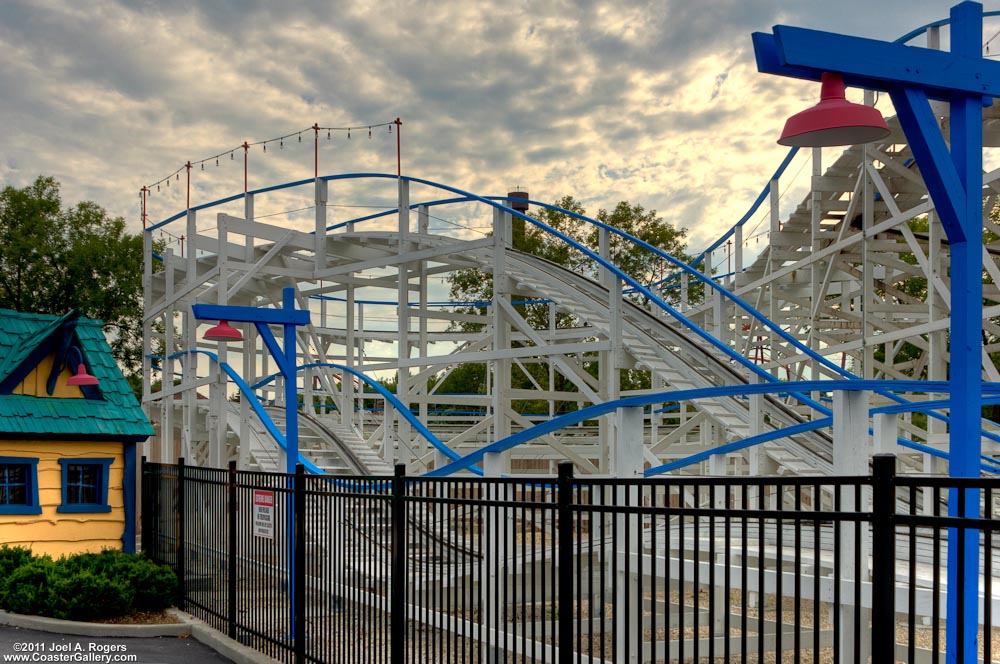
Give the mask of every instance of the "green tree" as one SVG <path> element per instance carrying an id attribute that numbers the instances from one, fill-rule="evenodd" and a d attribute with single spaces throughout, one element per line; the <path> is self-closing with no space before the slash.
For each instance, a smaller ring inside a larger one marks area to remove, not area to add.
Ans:
<path id="1" fill-rule="evenodd" d="M 115 358 L 128 376 L 133 377 L 141 368 L 142 304 L 142 279 L 143 269 L 142 236 L 128 233 L 123 217 L 113 218 L 95 202 L 82 202 L 67 208 L 63 208 L 59 184 L 52 177 L 40 176 L 32 184 L 21 189 L 7 185 L 0 193 L 0 308 L 44 313 L 61 314 L 73 309 L 88 317 L 101 320 Z"/>
<path id="2" fill-rule="evenodd" d="M 610 210 L 600 209 L 595 219 L 660 249 L 685 262 L 692 260 L 685 252 L 686 229 L 676 228 L 652 210 L 623 201 Z M 595 279 L 599 278 L 602 268 L 598 263 L 557 236 L 529 223 L 524 230 L 523 238 L 516 232 L 514 249 L 529 253 Z M 676 271 L 656 254 L 612 232 L 609 237 L 610 261 L 639 283 L 648 286 Z M 594 251 L 599 251 L 601 229 L 558 210 L 540 208 L 532 213 L 532 217 Z M 449 277 L 451 299 L 464 302 L 489 302 L 493 294 L 492 273 L 477 269 L 455 271 Z M 550 322 L 547 304 L 528 304 L 515 306 L 527 322 L 535 329 L 547 329 Z M 625 370 L 622 374 L 622 388 L 626 390 L 648 388 L 650 383 L 649 371 Z M 548 389 L 548 371 L 542 363 L 527 363 L 526 369 L 538 385 Z M 570 195 L 555 202 L 555 206 L 571 213 L 586 215 L 584 207 Z M 556 328 L 577 327 L 581 322 L 569 312 L 557 312 Z M 577 391 L 573 382 L 557 372 L 552 389 L 560 391 Z M 512 385 L 516 388 L 529 388 L 532 382 L 519 370 L 512 372 Z M 486 323 L 464 320 L 453 324 L 454 328 L 469 331 L 481 330 Z M 489 310 L 482 306 L 457 307 L 458 313 L 485 317 Z M 523 412 L 536 412 L 544 406 L 543 402 L 526 401 L 514 405 Z M 630 292 L 627 297 L 640 306 L 649 306 L 648 298 L 639 292 Z M 689 297 L 699 298 L 703 289 L 694 283 L 689 290 Z M 597 362 L 585 361 L 584 368 L 593 374 L 597 371 Z M 667 300 L 677 300 L 677 290 L 659 293 Z M 559 412 L 575 409 L 576 404 L 568 402 L 559 406 Z"/>
<path id="3" fill-rule="evenodd" d="M 656 211 L 621 201 L 610 212 L 600 208 L 595 218 L 664 251 L 685 262 L 692 260 L 685 252 L 686 228 L 678 229 L 657 215 Z M 522 241 L 514 248 L 534 255 L 596 279 L 601 271 L 599 264 L 561 239 L 532 224 L 528 224 Z M 659 256 L 613 232 L 609 238 L 612 262 L 641 284 L 648 286 L 673 271 Z M 539 208 L 532 217 L 594 251 L 599 251 L 600 229 L 596 226 L 585 223 L 568 214 L 547 208 Z M 465 269 L 450 274 L 450 294 L 453 300 L 471 302 L 484 302 L 492 299 L 492 274 L 478 269 Z M 548 326 L 548 314 L 546 305 L 526 305 L 519 308 L 524 318 L 538 330 Z M 576 214 L 586 215 L 584 207 L 570 195 L 555 202 L 555 206 Z M 561 313 L 557 318 L 557 327 L 569 327 L 578 324 L 574 317 Z M 482 323 L 463 321 L 455 324 L 456 328 L 471 331 L 482 329 Z M 485 307 L 471 306 L 458 309 L 459 313 L 485 315 Z M 633 293 L 628 296 L 637 304 L 648 305 L 647 298 L 640 293 Z M 666 294 L 666 299 L 675 299 L 676 295 Z"/>

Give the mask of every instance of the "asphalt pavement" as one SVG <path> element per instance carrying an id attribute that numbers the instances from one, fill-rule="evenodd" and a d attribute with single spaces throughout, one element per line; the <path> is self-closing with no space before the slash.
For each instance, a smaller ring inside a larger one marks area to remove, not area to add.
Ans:
<path id="1" fill-rule="evenodd" d="M 233 661 L 220 655 L 211 648 L 190 636 L 115 637 L 111 636 L 78 636 L 39 631 L 7 625 L 0 625 L 0 663 L 21 661 L 30 662 L 134 662 L 138 664 L 225 664 Z M 126 658 L 121 655 L 135 656 Z"/>

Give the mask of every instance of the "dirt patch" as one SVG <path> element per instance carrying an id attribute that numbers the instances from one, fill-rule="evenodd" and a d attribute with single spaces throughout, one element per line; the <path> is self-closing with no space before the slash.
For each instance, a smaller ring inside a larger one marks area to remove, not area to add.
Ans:
<path id="1" fill-rule="evenodd" d="M 162 624 L 176 624 L 180 622 L 177 617 L 165 611 L 146 611 L 144 612 L 136 612 L 128 615 L 105 619 L 95 620 L 92 622 L 106 624 L 139 625 Z"/>

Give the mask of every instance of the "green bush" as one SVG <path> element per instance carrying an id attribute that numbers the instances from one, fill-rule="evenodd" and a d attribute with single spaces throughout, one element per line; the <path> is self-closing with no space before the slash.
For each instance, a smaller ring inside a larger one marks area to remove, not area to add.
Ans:
<path id="1" fill-rule="evenodd" d="M 137 611 L 160 610 L 170 606 L 177 590 L 177 577 L 169 567 L 157 564 L 141 555 L 132 555 L 113 550 L 80 554 L 53 561 L 48 557 L 32 557 L 26 549 L 19 550 L 2 547 L 0 551 L 0 566 L 6 564 L 10 572 L 0 577 L 0 608 L 18 613 L 76 620 L 91 620 L 124 615 Z"/>
<path id="2" fill-rule="evenodd" d="M 176 595 L 178 584 L 176 574 L 168 566 L 157 564 L 143 556 L 132 556 L 123 560 L 122 564 L 118 567 L 120 576 L 136 591 L 132 604 L 133 610 L 142 611 L 161 610 L 171 606 Z"/>
<path id="3" fill-rule="evenodd" d="M 32 553 L 29 548 L 21 547 L 13 547 L 5 544 L 0 547 L 0 584 L 2 584 L 14 570 L 29 562 L 32 558 Z"/>
<path id="4" fill-rule="evenodd" d="M 59 562 L 63 564 L 67 570 L 74 573 L 87 571 L 100 574 L 107 574 L 120 564 L 123 559 L 128 558 L 127 554 L 111 549 L 105 549 L 98 553 L 83 553 L 61 558 Z"/>
<path id="5" fill-rule="evenodd" d="M 67 614 L 56 595 L 57 579 L 59 572 L 56 564 L 48 556 L 35 558 L 14 570 L 3 582 L 3 608 L 15 613 L 62 618 L 66 618 Z"/>
<path id="6" fill-rule="evenodd" d="M 64 611 L 69 620 L 89 620 L 109 618 L 130 613 L 135 592 L 123 579 L 87 571 L 81 571 L 70 574 L 67 569 L 63 575 L 57 575 L 55 579 L 55 595 L 60 598 L 60 610 Z"/>

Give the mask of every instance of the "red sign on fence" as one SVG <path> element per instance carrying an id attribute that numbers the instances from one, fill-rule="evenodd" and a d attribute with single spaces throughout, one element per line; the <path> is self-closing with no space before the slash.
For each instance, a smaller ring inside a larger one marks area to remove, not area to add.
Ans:
<path id="1" fill-rule="evenodd" d="M 254 490 L 253 501 L 253 535 L 259 537 L 273 539 L 274 535 L 274 491 L 268 490 Z"/>

